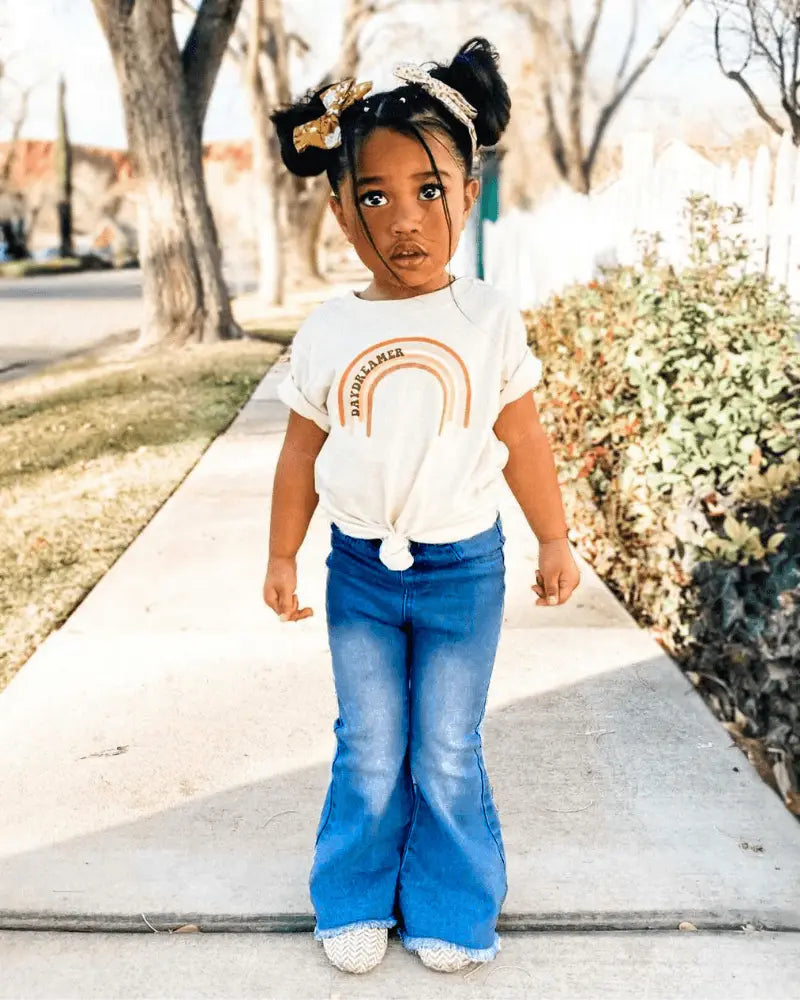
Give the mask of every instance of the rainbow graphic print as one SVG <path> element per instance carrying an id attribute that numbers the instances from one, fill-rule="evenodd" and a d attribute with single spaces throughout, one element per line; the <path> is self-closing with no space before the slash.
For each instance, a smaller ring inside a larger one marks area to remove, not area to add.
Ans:
<path id="1" fill-rule="evenodd" d="M 435 339 L 424 337 L 411 337 L 383 341 L 368 347 L 349 363 L 339 380 L 337 396 L 339 421 L 342 428 L 348 424 L 365 426 L 367 436 L 371 436 L 375 392 L 384 378 L 410 368 L 428 372 L 439 384 L 442 394 L 442 410 L 438 433 L 442 434 L 445 423 L 458 420 L 464 428 L 469 426 L 472 392 L 468 370 L 462 358 L 450 347 Z"/>

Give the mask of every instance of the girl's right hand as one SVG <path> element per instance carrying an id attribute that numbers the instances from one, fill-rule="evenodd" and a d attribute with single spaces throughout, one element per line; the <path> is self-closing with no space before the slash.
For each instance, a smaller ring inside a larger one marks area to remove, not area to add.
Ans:
<path id="1" fill-rule="evenodd" d="M 298 621 L 313 615 L 313 611 L 309 606 L 300 610 L 296 589 L 297 582 L 296 559 L 288 557 L 274 557 L 269 559 L 267 571 L 263 587 L 263 600 L 284 621 Z"/>

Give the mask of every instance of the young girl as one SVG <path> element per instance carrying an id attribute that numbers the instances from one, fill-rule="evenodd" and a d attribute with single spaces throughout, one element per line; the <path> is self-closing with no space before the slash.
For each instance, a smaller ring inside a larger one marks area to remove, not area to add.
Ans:
<path id="1" fill-rule="evenodd" d="M 394 70 L 402 85 L 374 95 L 369 84 L 343 80 L 273 114 L 286 168 L 299 176 L 326 172 L 332 189 L 330 208 L 373 278 L 365 291 L 337 296 L 320 305 L 298 329 L 292 345 L 290 371 L 277 392 L 292 411 L 275 475 L 264 601 L 285 621 L 301 621 L 314 612 L 297 601 L 296 555 L 318 502 L 332 523 L 326 595 L 328 634 L 339 714 L 333 725 L 337 747 L 317 830 L 309 887 L 316 917 L 314 936 L 337 968 L 360 973 L 376 966 L 386 951 L 388 929 L 397 925 L 402 944 L 430 967 L 447 972 L 494 958 L 502 943 L 494 927 L 507 890 L 505 846 L 482 753 L 482 723 L 502 620 L 505 591 L 504 541 L 497 503 L 504 475 L 539 541 L 538 604 L 566 602 L 580 579 L 570 548 L 554 463 L 530 390 L 540 381 L 541 365 L 530 351 L 520 313 L 506 296 L 475 277 L 452 278 L 446 271 L 480 186 L 473 174 L 478 147 L 495 145 L 509 121 L 510 102 L 493 47 L 481 37 L 464 44 L 451 64 L 430 70 L 403 62 Z"/>

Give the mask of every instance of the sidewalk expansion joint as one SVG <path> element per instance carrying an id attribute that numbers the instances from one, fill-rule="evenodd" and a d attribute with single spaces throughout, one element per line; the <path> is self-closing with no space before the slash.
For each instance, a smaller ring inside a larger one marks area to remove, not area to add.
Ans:
<path id="1" fill-rule="evenodd" d="M 779 912 L 769 915 L 730 911 L 640 911 L 533 914 L 501 914 L 497 924 L 497 932 L 529 932 L 674 931 L 680 929 L 702 931 L 739 931 L 800 932 L 800 916 L 794 912 Z M 251 915 L 183 913 L 99 914 L 61 913 L 0 911 L 0 930 L 78 931 L 172 933 L 180 928 L 195 929 L 200 932 L 240 932 L 285 933 L 312 932 L 316 924 L 312 914 L 255 914 Z"/>

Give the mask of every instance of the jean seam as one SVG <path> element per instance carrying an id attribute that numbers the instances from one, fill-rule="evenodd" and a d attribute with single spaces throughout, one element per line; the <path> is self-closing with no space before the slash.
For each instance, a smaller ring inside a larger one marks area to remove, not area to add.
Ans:
<path id="1" fill-rule="evenodd" d="M 481 774 L 482 786 L 481 803 L 487 827 L 494 841 L 504 868 L 506 864 L 505 858 L 503 852 L 491 826 L 486 808 L 485 797 L 488 780 L 481 759 L 479 749 L 475 748 L 475 753 Z"/>
<path id="2" fill-rule="evenodd" d="M 419 808 L 421 796 L 419 791 L 418 786 L 414 785 L 414 806 L 408 832 L 398 873 L 398 879 L 402 874 L 409 849 L 412 837 L 416 824 Z"/>
<path id="3" fill-rule="evenodd" d="M 478 741 L 478 746 L 473 749 L 475 753 L 481 776 L 482 787 L 481 796 L 481 803 L 484 816 L 487 827 L 494 841 L 505 871 L 506 863 L 504 854 L 490 824 L 485 802 L 486 788 L 488 784 L 488 777 L 486 774 L 481 757 L 482 749 L 482 737 L 480 731 L 480 727 L 485 715 L 486 707 L 488 700 L 488 687 L 487 689 L 479 718 L 474 730 L 474 733 Z"/>
<path id="4" fill-rule="evenodd" d="M 315 840 L 315 849 L 318 844 L 328 824 L 332 811 L 333 797 L 333 792 L 331 788 L 331 793 L 329 797 L 328 810 L 319 833 Z"/>
<path id="5" fill-rule="evenodd" d="M 315 840 L 315 849 L 327 826 L 332 813 L 333 801 L 335 770 L 335 764 L 338 758 L 341 749 L 339 740 L 337 734 L 337 746 L 331 766 L 330 789 L 330 794 L 328 804 L 328 809 L 324 819 L 323 824 Z"/>

